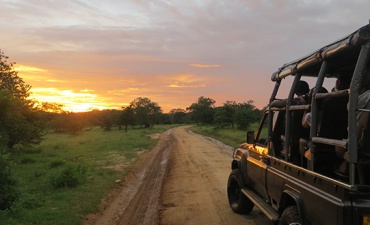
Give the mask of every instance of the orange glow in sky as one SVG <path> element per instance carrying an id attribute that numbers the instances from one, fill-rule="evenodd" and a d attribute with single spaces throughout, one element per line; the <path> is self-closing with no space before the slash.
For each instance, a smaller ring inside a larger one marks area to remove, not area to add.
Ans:
<path id="1" fill-rule="evenodd" d="M 27 84 L 31 84 L 30 98 L 42 102 L 58 103 L 63 105 L 63 110 L 71 112 L 83 112 L 95 109 L 101 110 L 106 109 L 119 109 L 130 104 L 135 98 L 151 96 L 151 100 L 158 103 L 164 112 L 168 112 L 172 109 L 177 108 L 185 109 L 193 103 L 191 102 L 196 102 L 197 98 L 190 99 L 185 102 L 178 101 L 165 103 L 157 102 L 161 93 L 161 89 L 171 93 L 170 98 L 176 99 L 176 96 L 184 95 L 186 100 L 186 90 L 206 87 L 206 83 L 212 83 L 205 78 L 197 77 L 191 74 L 174 75 L 169 77 L 158 76 L 154 81 L 150 80 L 146 81 L 138 79 L 131 78 L 108 82 L 109 83 L 124 83 L 127 87 L 116 89 L 109 89 L 105 92 L 99 92 L 99 90 L 87 89 L 77 89 L 72 87 L 78 86 L 79 81 L 75 83 L 61 78 L 56 78 L 52 76 L 53 72 L 51 70 L 16 64 L 15 69 L 20 77 L 22 77 Z M 104 80 L 99 83 L 98 79 L 98 85 L 104 85 Z M 84 82 L 94 83 L 94 80 L 83 81 Z M 203 64 L 202 68 L 210 68 L 214 66 L 208 67 Z M 37 84 L 36 88 L 32 84 Z"/>
<path id="2" fill-rule="evenodd" d="M 78 93 L 76 93 L 71 90 L 61 90 L 54 88 L 34 88 L 30 90 L 32 91 L 30 98 L 36 99 L 37 101 L 44 102 L 50 102 L 62 104 L 65 111 L 74 112 L 82 112 L 89 111 L 95 109 L 108 109 L 110 105 L 103 103 L 105 102 L 100 102 L 99 98 L 97 95 L 89 93 L 89 90 L 82 90 Z"/>
<path id="3" fill-rule="evenodd" d="M 24 79 L 27 84 L 38 83 L 40 82 L 45 83 L 50 87 L 32 87 L 30 93 L 30 98 L 42 102 L 58 103 L 63 105 L 63 110 L 70 112 L 82 112 L 89 111 L 95 109 L 99 109 L 99 110 L 111 108 L 112 107 L 96 94 L 90 93 L 94 91 L 86 89 L 77 91 L 65 89 L 58 88 L 58 83 L 66 83 L 66 81 L 61 80 L 49 79 L 48 71 L 44 69 L 33 67 L 21 65 L 16 65 L 15 69 L 18 73 L 18 75 Z"/>

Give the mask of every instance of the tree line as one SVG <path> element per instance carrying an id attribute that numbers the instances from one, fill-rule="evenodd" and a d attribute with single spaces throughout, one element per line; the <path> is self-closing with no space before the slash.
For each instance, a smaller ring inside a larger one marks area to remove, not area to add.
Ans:
<path id="1" fill-rule="evenodd" d="M 152 127 L 158 124 L 202 124 L 213 125 L 219 128 L 224 128 L 228 127 L 233 128 L 246 129 L 250 124 L 259 120 L 262 111 L 256 108 L 251 100 L 241 103 L 237 103 L 234 101 L 227 101 L 221 106 L 215 107 L 215 100 L 201 96 L 197 101 L 185 109 L 178 108 L 170 110 L 168 113 L 163 113 L 161 107 L 155 102 L 146 97 L 139 97 L 133 100 L 129 105 L 120 109 L 94 110 L 87 112 L 82 112 L 76 113 L 63 111 L 62 106 L 54 103 L 43 103 L 43 109 L 38 111 L 39 117 L 47 130 L 52 130 L 56 132 L 66 132 L 76 134 L 84 130 L 98 126 L 109 132 L 114 126 L 127 132 L 129 126 L 147 128 Z"/>
<path id="2" fill-rule="evenodd" d="M 41 142 L 46 131 L 65 132 L 76 134 L 84 130 L 99 126 L 108 131 L 115 127 L 127 132 L 129 126 L 133 126 L 146 128 L 151 127 L 157 124 L 212 124 L 218 127 L 236 127 L 241 129 L 245 129 L 252 123 L 256 122 L 260 117 L 262 110 L 257 109 L 253 104 L 252 100 L 241 103 L 237 103 L 234 101 L 227 101 L 222 106 L 216 107 L 215 100 L 203 96 L 199 97 L 197 101 L 185 109 L 178 108 L 172 110 L 168 113 L 163 113 L 161 108 L 157 103 L 146 97 L 139 97 L 135 99 L 127 106 L 123 107 L 119 110 L 112 109 L 104 110 L 92 110 L 88 112 L 84 112 L 76 113 L 63 111 L 63 106 L 57 103 L 45 102 L 39 102 L 29 98 L 31 86 L 25 83 L 14 68 L 14 63 L 8 62 L 8 57 L 0 49 L 0 178 L 2 182 L 0 185 L 0 193 L 10 193 L 0 196 L 0 210 L 9 208 L 11 202 L 15 200 L 17 195 L 15 191 L 10 191 L 14 181 L 10 175 L 10 171 L 6 155 L 16 150 L 27 148 L 37 145 Z"/>

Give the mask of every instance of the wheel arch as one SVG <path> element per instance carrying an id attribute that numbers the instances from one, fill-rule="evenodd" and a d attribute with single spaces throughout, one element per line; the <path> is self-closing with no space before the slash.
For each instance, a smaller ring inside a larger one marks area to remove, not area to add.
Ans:
<path id="1" fill-rule="evenodd" d="M 231 166 L 231 170 L 235 170 L 235 169 L 239 170 L 243 184 L 245 185 L 248 180 L 247 173 L 247 166 L 248 150 L 241 148 L 235 149 Z"/>
<path id="2" fill-rule="evenodd" d="M 233 159 L 232 163 L 231 164 L 231 170 L 238 169 L 240 169 L 240 159 Z"/>
<path id="3" fill-rule="evenodd" d="M 297 206 L 300 218 L 301 218 L 302 225 L 306 224 L 305 223 L 305 218 L 302 216 L 304 215 L 303 208 L 303 204 L 301 199 L 298 193 L 294 191 L 290 190 L 285 190 L 282 194 L 279 209 L 279 215 L 281 216 L 284 210 L 285 209 L 290 206 Z"/>
<path id="4" fill-rule="evenodd" d="M 231 163 L 231 168 L 232 170 L 237 169 L 242 169 L 242 162 L 241 162 L 244 157 L 245 160 L 248 156 L 248 151 L 244 149 L 240 148 L 236 149 L 235 150 L 233 156 L 232 165 Z"/>

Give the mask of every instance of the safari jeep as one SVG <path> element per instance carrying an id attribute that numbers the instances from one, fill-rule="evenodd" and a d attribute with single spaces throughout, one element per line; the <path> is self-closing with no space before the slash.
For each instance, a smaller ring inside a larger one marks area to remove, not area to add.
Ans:
<path id="1" fill-rule="evenodd" d="M 370 67 L 370 25 L 365 25 L 347 36 L 317 50 L 306 56 L 285 64 L 271 75 L 274 84 L 268 107 L 257 130 L 247 132 L 247 141 L 234 150 L 227 190 L 230 206 L 233 211 L 240 214 L 249 213 L 255 205 L 270 219 L 276 224 L 333 225 L 370 225 L 370 126 Z M 311 89 L 308 94 L 299 97 L 295 96 L 298 85 L 305 80 Z M 306 114 L 310 114 L 311 126 L 303 127 L 303 121 L 307 119 Z M 338 84 L 343 84 L 340 89 Z"/>

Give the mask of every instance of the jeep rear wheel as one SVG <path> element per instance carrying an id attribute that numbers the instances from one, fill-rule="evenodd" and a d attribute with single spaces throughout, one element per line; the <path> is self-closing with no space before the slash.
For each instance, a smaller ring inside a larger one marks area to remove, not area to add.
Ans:
<path id="1" fill-rule="evenodd" d="M 291 225 L 289 224 L 300 225 L 301 223 L 301 219 L 298 210 L 299 209 L 295 206 L 288 206 L 283 212 L 280 219 L 279 224 L 280 225 Z"/>
<path id="2" fill-rule="evenodd" d="M 241 191 L 241 190 L 243 186 L 242 178 L 240 174 L 239 170 L 235 169 L 230 173 L 229 177 L 227 190 L 229 203 L 233 211 L 239 214 L 246 214 L 253 210 L 254 205 Z"/>

